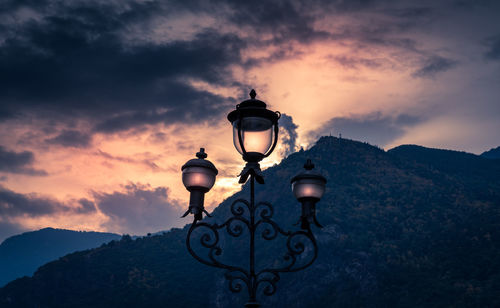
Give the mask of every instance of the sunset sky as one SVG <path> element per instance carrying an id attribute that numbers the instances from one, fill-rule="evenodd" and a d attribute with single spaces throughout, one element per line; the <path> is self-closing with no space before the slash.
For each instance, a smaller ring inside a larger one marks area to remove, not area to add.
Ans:
<path id="1" fill-rule="evenodd" d="M 207 207 L 212 208 L 239 188 L 236 176 L 244 164 L 232 144 L 231 127 L 225 116 L 254 88 L 270 109 L 282 112 L 280 144 L 272 156 L 263 161 L 264 167 L 273 165 L 297 149 L 312 146 L 319 136 L 329 134 L 368 142 L 386 149 L 403 144 L 412 144 L 480 153 L 500 145 L 500 1 L 462 0 L 436 1 L 347 0 L 327 1 L 165 1 L 125 0 L 105 1 L 1 0 L 0 5 L 0 240 L 21 232 L 45 227 L 105 231 L 138 235 L 182 226 L 191 220 L 178 218 L 186 208 L 189 195 L 182 185 L 180 167 L 202 147 L 219 170 L 216 185 L 206 198 Z"/>

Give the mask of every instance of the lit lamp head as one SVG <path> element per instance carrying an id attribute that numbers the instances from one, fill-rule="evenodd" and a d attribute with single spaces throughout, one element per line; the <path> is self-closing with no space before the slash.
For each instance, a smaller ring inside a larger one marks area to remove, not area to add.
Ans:
<path id="1" fill-rule="evenodd" d="M 327 180 L 320 174 L 314 171 L 314 165 L 309 158 L 304 166 L 305 171 L 297 175 L 291 180 L 292 190 L 295 196 L 302 205 L 302 215 L 300 219 L 302 229 L 309 229 L 310 222 L 319 227 L 323 227 L 316 221 L 315 208 L 316 203 L 320 200 L 324 193 Z"/>
<path id="2" fill-rule="evenodd" d="M 228 119 L 231 123 L 233 127 L 233 141 L 234 145 L 245 161 L 253 163 L 257 163 L 272 153 L 276 145 L 278 136 L 278 120 L 280 117 L 280 113 L 266 109 L 266 104 L 262 101 L 255 99 L 257 93 L 252 89 L 250 93 L 251 99 L 244 101 L 236 106 L 236 109 L 228 114 Z"/>
<path id="3" fill-rule="evenodd" d="M 202 213 L 204 212 L 209 216 L 204 207 L 204 195 L 213 187 L 218 170 L 216 168 L 211 162 L 205 159 L 207 155 L 204 150 L 204 148 L 200 148 L 200 151 L 196 155 L 197 159 L 191 159 L 182 166 L 182 181 L 187 190 L 191 193 L 189 207 L 185 214 L 181 217 L 184 217 L 190 213 L 195 215 L 195 220 L 202 220 Z"/>

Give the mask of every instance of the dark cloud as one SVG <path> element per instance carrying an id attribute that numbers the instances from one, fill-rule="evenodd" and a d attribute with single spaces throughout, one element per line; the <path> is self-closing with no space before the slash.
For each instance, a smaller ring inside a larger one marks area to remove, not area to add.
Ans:
<path id="1" fill-rule="evenodd" d="M 94 196 L 100 210 L 105 214 L 110 217 L 110 221 L 104 225 L 109 229 L 116 232 L 138 234 L 143 234 L 165 229 L 174 226 L 179 226 L 183 221 L 179 218 L 183 213 L 176 201 L 169 198 L 168 193 L 168 189 L 164 187 L 159 187 L 153 188 L 148 185 L 130 184 L 124 187 L 126 191 L 120 192 L 106 193 L 94 192 Z"/>
<path id="2" fill-rule="evenodd" d="M 57 136 L 46 140 L 47 143 L 60 145 L 66 147 L 70 147 L 83 148 L 88 147 L 91 143 L 92 138 L 90 134 L 85 133 L 75 130 L 64 130 Z"/>
<path id="3" fill-rule="evenodd" d="M 29 151 L 18 152 L 10 151 L 0 145 L 0 172 L 14 173 L 18 174 L 22 174 L 36 176 L 43 176 L 48 175 L 46 171 L 33 168 L 32 165 L 35 161 L 34 154 Z"/>
<path id="4" fill-rule="evenodd" d="M 354 38 L 370 44 L 389 44 L 409 48 L 408 39 L 384 37 L 393 30 L 387 23 L 379 26 L 372 23 L 369 27 L 356 30 L 334 29 L 329 32 L 316 29 L 315 23 L 326 14 L 339 11 L 357 11 L 384 5 L 384 1 L 338 1 L 331 3 L 324 1 L 274 1 L 270 2 L 218 1 L 209 6 L 201 1 L 180 2 L 176 1 L 160 2 L 153 1 L 145 2 L 128 1 L 123 5 L 96 2 L 34 1 L 7 1 L 2 7 L 3 12 L 12 13 L 20 7 L 29 7 L 40 14 L 39 18 L 32 18 L 15 25 L 4 24 L 8 29 L 4 42 L 0 46 L 0 99 L 3 103 L 0 114 L 7 117 L 18 111 L 32 110 L 50 117 L 63 113 L 72 116 L 84 116 L 96 122 L 94 132 L 111 133 L 142 125 L 161 123 L 194 123 L 220 117 L 233 102 L 231 99 L 196 89 L 189 83 L 190 79 L 201 80 L 214 85 L 237 85 L 229 68 L 234 65 L 249 67 L 301 55 L 290 43 L 294 41 L 304 44 L 313 40 Z M 156 42 L 151 39 L 129 42 L 124 38 L 129 29 L 135 27 L 148 29 L 150 21 L 159 16 L 168 16 L 185 11 L 211 14 L 243 30 L 247 28 L 254 30 L 243 39 L 236 34 L 225 34 L 211 28 L 201 28 L 191 39 Z M 274 47 L 269 55 L 256 58 L 242 59 L 241 52 L 250 46 Z M 396 12 L 407 20 L 427 13 L 426 8 L 410 8 Z M 362 59 L 356 63 L 376 67 L 376 62 Z M 270 39 L 261 39 L 269 33 Z M 217 7 L 230 8 L 217 11 Z"/>
<path id="5" fill-rule="evenodd" d="M 454 7 L 456 7 L 468 10 L 480 7 L 492 9 L 490 8 L 498 8 L 499 3 L 495 0 L 455 0 L 451 2 Z"/>
<path id="6" fill-rule="evenodd" d="M 154 160 L 160 158 L 159 156 L 153 156 L 149 153 L 145 153 L 134 155 L 137 157 L 133 157 L 117 156 L 100 150 L 95 154 L 108 160 L 139 165 L 141 165 L 156 172 L 159 171 L 165 171 L 165 169 L 161 168 L 156 164 Z"/>
<path id="7" fill-rule="evenodd" d="M 201 31 L 191 40 L 162 43 L 147 42 L 130 45 L 124 40 L 120 31 L 132 25 L 136 19 L 146 18 L 154 12 L 154 7 L 143 7 L 137 3 L 126 5 L 126 9 L 91 2 L 69 5 L 56 2 L 51 11 L 38 20 L 34 19 L 17 26 L 0 46 L 0 99 L 3 103 L 1 114 L 8 115 L 19 109 L 36 111 L 39 115 L 52 117 L 56 114 L 65 114 L 72 117 L 84 116 L 97 122 L 95 132 L 113 132 L 127 129 L 134 126 L 161 122 L 170 123 L 189 123 L 205 121 L 220 114 L 229 104 L 228 98 L 195 89 L 188 83 L 191 78 L 213 84 L 233 84 L 228 66 L 240 61 L 240 51 L 246 44 L 235 35 L 218 33 L 209 29 Z M 137 6 L 141 6 L 142 10 L 135 11 Z"/>
<path id="8" fill-rule="evenodd" d="M 227 3 L 232 9 L 233 14 L 229 16 L 229 20 L 240 27 L 250 27 L 259 34 L 272 34 L 272 38 L 269 41 L 263 40 L 256 41 L 257 44 L 268 43 L 278 44 L 295 40 L 303 43 L 307 43 L 315 40 L 328 38 L 330 35 L 327 31 L 315 29 L 314 23 L 319 16 L 320 10 L 316 10 L 320 4 L 325 4 L 320 1 L 294 1 L 278 1 L 262 2 L 240 1 L 227 1 Z"/>
<path id="9" fill-rule="evenodd" d="M 241 1 L 222 1 L 232 8 L 232 13 L 227 19 L 240 28 L 253 30 L 258 35 L 252 45 L 262 46 L 271 45 L 280 47 L 278 54 L 290 56 L 285 50 L 290 49 L 289 42 L 296 42 L 306 44 L 325 40 L 354 41 L 358 50 L 370 50 L 373 45 L 382 45 L 414 51 L 414 44 L 407 44 L 414 41 L 405 36 L 405 32 L 411 28 L 428 24 L 435 17 L 433 8 L 421 6 L 416 8 L 412 2 L 396 5 L 390 0 L 329 1 L 325 0 L 303 0 L 301 1 L 273 1 L 263 2 Z M 318 27 L 318 22 L 335 19 L 341 20 L 347 16 L 355 17 L 359 15 L 360 20 L 366 20 L 366 22 L 352 23 L 346 25 L 341 22 L 337 25 L 327 29 Z"/>
<path id="10" fill-rule="evenodd" d="M 375 0 L 339 0 L 335 1 L 321 1 L 327 3 L 329 2 L 331 7 L 332 6 L 338 11 L 345 11 L 350 12 L 364 10 L 376 7 L 377 6 L 381 3 L 385 2 L 387 1 Z"/>
<path id="11" fill-rule="evenodd" d="M 409 8 L 391 9 L 387 10 L 387 12 L 394 16 L 407 19 L 423 18 L 432 15 L 433 11 L 433 9 L 429 7 L 407 7 Z"/>
<path id="12" fill-rule="evenodd" d="M 341 134 L 343 138 L 347 138 L 371 143 L 372 145 L 384 146 L 388 144 L 404 134 L 406 127 L 411 127 L 423 121 L 420 117 L 404 114 L 396 116 L 385 116 L 380 113 L 375 113 L 367 115 L 350 117 L 339 117 L 333 118 L 321 126 L 318 130 L 308 133 L 309 139 L 316 139 L 321 136 L 330 135 L 337 135 Z"/>
<path id="13" fill-rule="evenodd" d="M 486 59 L 491 60 L 500 60 L 500 34 L 495 36 L 490 37 L 485 40 L 485 44 L 488 48 L 488 50 L 484 55 Z"/>
<path id="14" fill-rule="evenodd" d="M 215 94 L 195 88 L 191 81 L 200 81 L 217 86 L 244 87 L 232 73 L 232 67 L 239 66 L 246 69 L 293 57 L 300 57 L 303 51 L 295 47 L 323 40 L 337 40 L 360 51 L 372 52 L 373 47 L 392 47 L 391 56 L 404 52 L 395 61 L 404 62 L 427 55 L 428 59 L 414 72 L 413 77 L 426 78 L 455 67 L 457 62 L 420 50 L 421 46 L 408 32 L 409 27 L 424 27 L 431 21 L 436 21 L 436 11 L 452 8 L 454 2 L 419 4 L 386 0 L 292 1 L 269 1 L 265 2 L 217 0 L 211 1 L 121 1 L 115 2 L 83 1 L 20 1 L 8 0 L 0 5 L 1 16 L 14 16 L 0 21 L 0 91 L 0 120 L 31 112 L 43 117 L 71 120 L 79 117 L 92 123 L 91 133 L 112 133 L 150 124 L 196 123 L 218 119 L 234 104 L 234 98 Z M 156 31 L 158 18 L 173 19 L 185 13 L 202 22 L 207 15 L 226 25 L 227 29 L 217 29 L 199 25 L 189 37 L 173 39 L 167 34 L 159 38 L 150 34 Z M 380 68 L 381 60 L 359 57 L 354 54 L 333 59 L 345 67 L 355 68 L 360 67 Z M 326 29 L 319 26 L 320 21 L 337 19 L 362 17 L 355 23 L 341 22 Z M 54 143 L 70 146 L 83 147 L 86 141 L 71 143 L 75 139 L 62 136 Z M 21 8 L 28 8 L 35 16 L 18 17 Z M 266 51 L 255 56 L 247 52 L 249 47 Z M 494 59 L 496 48 L 486 54 Z M 483 1 L 485 7 L 495 2 Z M 144 35 L 131 35 L 136 30 Z"/>
<path id="15" fill-rule="evenodd" d="M 86 214 L 95 213 L 96 209 L 95 204 L 90 200 L 83 198 L 76 200 L 71 200 L 67 202 L 60 202 L 54 199 L 34 194 L 21 194 L 8 189 L 0 185 L 0 242 L 9 236 L 20 233 L 28 230 L 18 223 L 11 222 L 17 218 L 28 218 L 47 216 L 58 214 L 70 215 L 71 214 Z"/>
<path id="16" fill-rule="evenodd" d="M 77 213 L 91 213 L 97 210 L 96 209 L 95 203 L 87 199 L 83 198 L 82 198 L 78 200 L 80 207 L 77 207 L 76 210 Z"/>
<path id="17" fill-rule="evenodd" d="M 411 2 L 404 6 L 400 6 L 389 3 L 382 9 L 384 17 L 392 20 L 388 22 L 380 22 L 388 32 L 394 34 L 398 32 L 403 33 L 424 26 L 434 23 L 440 17 L 438 12 L 437 12 L 439 4 L 434 4 L 434 7 L 428 6 L 412 6 L 415 5 Z"/>
<path id="18" fill-rule="evenodd" d="M 166 143 L 169 139 L 169 135 L 163 132 L 154 132 L 150 134 L 149 139 L 150 140 L 154 143 Z"/>
<path id="19" fill-rule="evenodd" d="M 194 90 L 190 87 L 182 84 L 173 83 L 165 86 L 163 90 L 164 100 L 161 104 L 165 105 L 166 110 L 162 111 L 151 109 L 120 112 L 107 118 L 96 124 L 94 128 L 94 132 L 107 133 L 113 133 L 134 127 L 159 123 L 170 124 L 178 123 L 185 124 L 199 123 L 216 118 L 220 118 L 230 107 L 234 101 L 225 99 L 205 91 Z"/>
<path id="20" fill-rule="evenodd" d="M 101 212 L 109 217 L 109 221 L 102 225 L 111 230 L 124 233 L 141 234 L 161 230 L 174 226 L 179 226 L 185 222 L 180 219 L 182 211 L 176 200 L 169 198 L 168 189 L 164 187 L 153 188 L 148 185 L 130 184 L 123 187 L 124 191 L 110 193 L 98 192 L 93 192 L 94 201 L 84 198 L 63 202 L 47 197 L 34 194 L 21 194 L 0 186 L 0 236 L 2 236 L 1 229 L 5 228 L 5 234 L 11 234 L 16 225 L 11 225 L 7 222 L 17 218 L 53 216 L 59 214 L 67 215 L 92 214 L 96 212 L 98 208 Z"/>
<path id="21" fill-rule="evenodd" d="M 458 63 L 457 61 L 438 56 L 433 56 L 424 61 L 423 66 L 412 74 L 413 77 L 424 78 L 431 78 L 435 77 L 438 73 L 446 71 L 455 67 Z"/>
<path id="22" fill-rule="evenodd" d="M 37 216 L 51 214 L 59 211 L 57 210 L 64 208 L 62 204 L 52 199 L 47 198 L 43 198 L 21 194 L 4 188 L 0 188 L 0 212 L 1 216 L 20 216 L 26 214 L 29 216 Z"/>
<path id="23" fill-rule="evenodd" d="M 360 57 L 356 57 L 351 55 L 343 55 L 341 56 L 332 56 L 328 57 L 328 59 L 337 63 L 346 68 L 355 69 L 357 69 L 361 67 L 365 67 L 374 69 L 379 67 L 382 66 L 382 60 L 380 59 L 373 59 Z"/>
<path id="24" fill-rule="evenodd" d="M 59 213 L 90 213 L 96 210 L 92 202 L 85 199 L 81 199 L 77 201 L 72 201 L 68 203 L 63 203 L 48 197 L 45 197 L 34 194 L 21 194 L 0 186 L 0 217 L 18 217 L 23 216 L 34 217 L 46 215 L 51 215 Z"/>
<path id="25" fill-rule="evenodd" d="M 40 9 L 47 5 L 50 2 L 47 0 L 5 0 L 0 3 L 0 13 L 10 12 L 14 11 L 23 7 L 28 7 L 36 9 Z"/>
<path id="26" fill-rule="evenodd" d="M 280 135 L 281 143 L 283 147 L 280 154 L 282 157 L 286 157 L 290 154 L 296 151 L 297 146 L 296 142 L 297 142 L 297 131 L 298 126 L 294 123 L 292 117 L 282 113 L 280 120 L 279 119 Z"/>

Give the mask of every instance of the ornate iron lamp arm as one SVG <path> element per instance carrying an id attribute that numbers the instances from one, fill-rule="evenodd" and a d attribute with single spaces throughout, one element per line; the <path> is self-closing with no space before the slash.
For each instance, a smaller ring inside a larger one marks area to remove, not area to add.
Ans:
<path id="1" fill-rule="evenodd" d="M 221 224 L 203 222 L 195 218 L 188 232 L 186 243 L 189 253 L 197 260 L 206 265 L 227 270 L 225 276 L 229 283 L 229 290 L 236 293 L 240 292 L 245 284 L 249 295 L 249 302 L 244 306 L 248 308 L 260 306 L 257 300 L 257 292 L 261 284 L 263 294 L 269 296 L 276 292 L 276 284 L 280 279 L 280 273 L 301 271 L 311 265 L 317 257 L 317 244 L 309 225 L 305 230 L 291 231 L 284 231 L 272 218 L 274 211 L 273 206 L 267 202 L 260 202 L 255 205 L 255 175 L 250 172 L 250 202 L 240 198 L 233 202 L 230 208 L 232 216 Z M 219 245 L 219 230 L 224 229 L 232 237 L 242 236 L 245 226 L 248 230 L 250 239 L 249 246 L 249 270 L 239 267 L 225 264 L 217 258 L 222 255 L 222 249 Z M 286 237 L 286 252 L 282 258 L 285 264 L 276 268 L 266 268 L 256 272 L 255 251 L 255 241 L 258 234 L 265 240 L 270 241 L 275 239 L 280 235 Z M 191 239 L 195 230 L 203 230 L 200 239 L 201 246 L 209 250 L 205 258 L 199 255 L 191 245 Z M 305 259 L 300 257 L 305 253 L 312 250 L 312 256 Z M 311 246 L 311 250 L 307 250 L 306 246 Z M 248 213 L 247 218 L 243 217 Z"/>
<path id="2" fill-rule="evenodd" d="M 274 269 L 271 271 L 280 272 L 292 272 L 299 271 L 307 267 L 313 263 L 317 257 L 317 244 L 314 235 L 310 229 L 310 225 L 306 225 L 306 229 L 293 232 L 289 231 L 284 231 L 275 221 L 271 220 L 272 215 L 272 211 L 261 211 L 261 219 L 256 223 L 255 228 L 257 228 L 262 225 L 264 229 L 261 236 L 266 240 L 273 240 L 279 233 L 287 237 L 287 251 L 283 258 L 286 261 L 290 260 L 292 261 L 289 265 Z M 313 248 L 313 256 L 308 262 L 300 266 L 294 267 L 297 256 L 298 256 L 305 252 L 305 247 L 304 243 L 295 239 L 300 237 L 307 239 Z M 262 202 L 257 205 L 259 206 L 264 205 L 268 207 L 268 209 L 272 210 L 270 203 Z M 260 271 L 257 275 L 263 272 L 272 270 L 270 269 L 266 269 Z"/>

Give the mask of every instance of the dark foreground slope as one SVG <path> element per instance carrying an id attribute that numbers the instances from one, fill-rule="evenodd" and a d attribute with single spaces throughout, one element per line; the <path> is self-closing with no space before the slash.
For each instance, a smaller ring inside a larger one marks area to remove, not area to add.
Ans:
<path id="1" fill-rule="evenodd" d="M 310 150 L 292 154 L 279 165 L 265 171 L 267 186 L 256 186 L 258 200 L 271 201 L 275 207 L 275 218 L 286 227 L 297 221 L 300 207 L 291 194 L 289 181 L 301 168 L 306 158 L 311 158 L 328 180 L 325 197 L 318 205 L 318 218 L 325 228 L 316 231 L 320 250 L 317 261 L 309 268 L 301 272 L 282 275 L 274 297 L 259 297 L 264 307 L 438 307 L 448 306 L 494 307 L 500 305 L 500 233 L 500 163 L 470 154 L 411 146 L 402 146 L 387 152 L 363 143 L 323 136 Z M 209 268 L 194 261 L 185 248 L 186 229 L 175 229 L 165 234 L 132 240 L 127 237 L 98 248 L 65 256 L 40 268 L 33 277 L 16 280 L 0 290 L 0 306 L 59 307 L 241 307 L 247 297 L 244 292 L 234 295 L 229 292 L 222 271 Z M 245 189 L 222 203 L 214 212 L 217 217 L 228 216 L 228 205 L 237 197 L 248 197 Z M 274 263 L 268 256 L 280 246 L 262 245 L 258 256 L 267 256 L 266 263 Z M 245 254 L 244 245 L 224 238 L 224 248 L 233 243 L 239 248 L 237 253 Z"/>
<path id="2" fill-rule="evenodd" d="M 8 282 L 16 278 L 33 274 L 38 267 L 48 262 L 75 251 L 98 247 L 104 243 L 121 238 L 118 234 L 95 232 L 85 232 L 48 228 L 36 231 L 28 232 L 11 237 L 2 242 L 0 246 L 0 286 L 4 285 Z"/>

